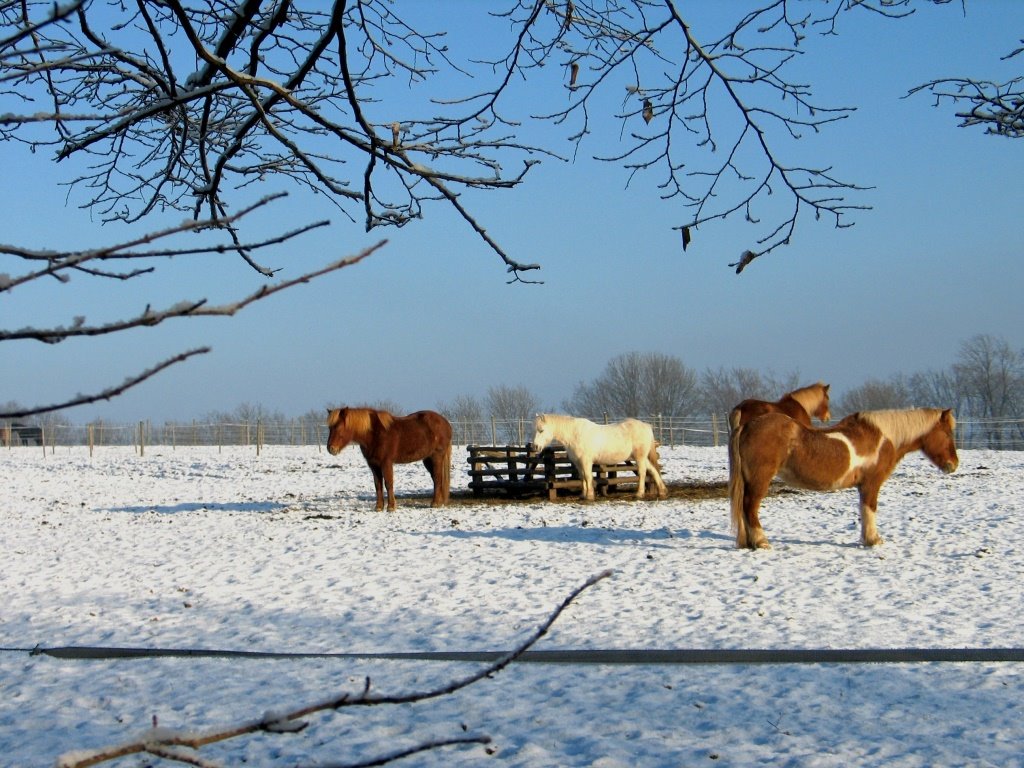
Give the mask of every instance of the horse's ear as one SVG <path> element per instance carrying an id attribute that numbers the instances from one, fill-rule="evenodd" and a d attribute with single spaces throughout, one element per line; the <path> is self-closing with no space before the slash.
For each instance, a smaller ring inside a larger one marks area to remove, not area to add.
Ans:
<path id="1" fill-rule="evenodd" d="M 948 425 L 951 429 L 955 428 L 956 422 L 952 409 L 944 409 L 941 415 L 941 420 Z"/>
<path id="2" fill-rule="evenodd" d="M 826 384 L 822 383 L 823 389 L 825 393 L 828 393 L 830 388 L 830 384 Z"/>

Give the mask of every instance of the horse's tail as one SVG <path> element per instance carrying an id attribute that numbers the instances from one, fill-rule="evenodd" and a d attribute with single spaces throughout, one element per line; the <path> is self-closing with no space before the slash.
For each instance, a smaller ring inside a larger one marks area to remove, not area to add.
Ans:
<path id="1" fill-rule="evenodd" d="M 728 418 L 730 429 L 730 435 L 736 431 L 741 426 L 742 414 L 743 410 L 739 405 L 731 410 Z"/>
<path id="2" fill-rule="evenodd" d="M 648 459 L 651 465 L 661 474 L 662 468 L 660 456 L 658 449 L 659 445 L 657 441 L 652 441 L 650 449 L 648 453 Z"/>
<path id="3" fill-rule="evenodd" d="M 739 449 L 739 441 L 744 426 L 740 422 L 739 409 L 734 409 L 730 414 L 730 428 L 728 457 L 729 461 L 729 475 L 728 490 L 730 502 L 730 510 L 731 528 L 736 535 L 737 546 L 745 546 L 747 539 L 747 530 L 743 507 L 745 491 L 741 453 Z"/>

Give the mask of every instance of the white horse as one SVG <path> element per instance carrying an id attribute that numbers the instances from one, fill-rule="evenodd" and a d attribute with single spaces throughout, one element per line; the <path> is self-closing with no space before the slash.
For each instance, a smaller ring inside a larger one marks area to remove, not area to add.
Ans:
<path id="1" fill-rule="evenodd" d="M 533 443 L 538 453 L 555 441 L 563 444 L 583 483 L 583 497 L 592 502 L 595 498 L 593 464 L 615 464 L 631 459 L 636 462 L 638 481 L 637 498 L 644 499 L 646 475 L 650 474 L 657 486 L 659 498 L 667 498 L 667 489 L 660 474 L 657 446 L 651 425 L 632 418 L 610 425 L 600 425 L 586 419 L 554 414 L 540 414 L 535 418 Z"/>

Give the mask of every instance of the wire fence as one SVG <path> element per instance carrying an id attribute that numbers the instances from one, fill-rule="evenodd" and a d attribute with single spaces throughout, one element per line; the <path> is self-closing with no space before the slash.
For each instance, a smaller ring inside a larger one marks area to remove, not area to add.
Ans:
<path id="1" fill-rule="evenodd" d="M 258 454 L 265 446 L 311 446 L 321 450 L 325 446 L 328 432 L 325 423 L 303 419 L 280 421 L 192 423 L 168 422 L 160 425 L 145 421 L 130 424 L 96 423 L 79 425 L 30 426 L 0 422 L 0 446 L 40 446 L 45 448 L 85 446 L 90 449 L 101 446 L 129 446 L 144 454 L 146 446 L 169 446 L 173 448 L 193 446 L 221 447 L 230 446 L 252 447 Z M 653 426 L 657 440 L 664 446 L 724 446 L 728 438 L 728 423 L 725 415 L 712 414 L 704 417 L 670 417 L 654 416 L 643 419 Z M 999 419 L 957 419 L 957 442 L 960 449 L 1024 450 L 1024 418 Z M 505 420 L 493 418 L 479 421 L 453 421 L 453 443 L 458 446 L 477 445 L 525 445 L 532 437 L 532 419 Z"/>

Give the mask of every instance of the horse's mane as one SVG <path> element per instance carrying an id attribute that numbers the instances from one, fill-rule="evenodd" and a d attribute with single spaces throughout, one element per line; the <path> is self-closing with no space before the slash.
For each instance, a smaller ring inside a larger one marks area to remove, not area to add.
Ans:
<path id="1" fill-rule="evenodd" d="M 916 409 L 900 409 L 865 411 L 858 413 L 861 418 L 878 428 L 886 438 L 896 446 L 903 446 L 919 438 L 931 430 L 942 416 L 944 410 L 935 408 L 920 408 Z"/>
<path id="2" fill-rule="evenodd" d="M 537 419 L 549 422 L 565 424 L 576 420 L 576 417 L 563 414 L 545 413 L 541 413 L 537 415 Z"/>
<path id="3" fill-rule="evenodd" d="M 822 398 L 824 393 L 825 383 L 820 381 L 817 383 L 799 388 L 789 393 L 789 396 L 796 400 L 804 409 L 810 415 L 814 407 Z"/>
<path id="4" fill-rule="evenodd" d="M 394 421 L 394 417 L 390 412 L 366 407 L 354 407 L 345 409 L 345 426 L 355 435 L 365 435 L 371 431 L 371 415 L 376 414 L 385 430 L 390 428 Z M 329 426 L 333 426 L 340 417 L 340 411 L 333 411 L 329 419 Z"/>

